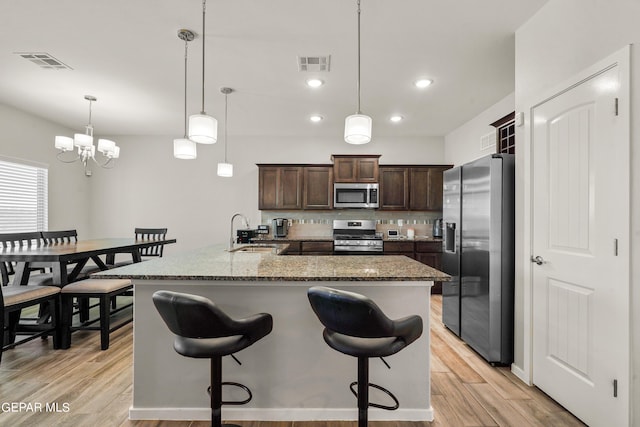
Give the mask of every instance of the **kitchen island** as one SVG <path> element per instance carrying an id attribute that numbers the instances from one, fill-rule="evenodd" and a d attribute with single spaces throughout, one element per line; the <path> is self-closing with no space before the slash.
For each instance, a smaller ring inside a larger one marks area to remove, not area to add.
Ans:
<path id="1" fill-rule="evenodd" d="M 370 408 L 369 420 L 431 421 L 433 417 L 430 399 L 429 296 L 433 281 L 448 280 L 448 275 L 404 256 L 304 256 L 282 255 L 287 245 L 259 246 L 229 253 L 222 244 L 102 272 L 93 277 L 132 279 L 135 287 L 134 306 L 134 353 L 133 400 L 130 412 L 130 419 L 206 420 L 210 418 L 209 400 L 206 390 L 209 378 L 209 360 L 184 358 L 173 351 L 173 337 L 153 306 L 152 295 L 156 290 L 169 290 L 201 295 L 211 299 L 232 317 L 242 317 L 261 312 L 271 313 L 274 320 L 272 333 L 252 346 L 236 354 L 242 365 L 229 358 L 223 360 L 223 380 L 243 383 L 253 391 L 253 400 L 245 406 L 223 406 L 223 418 L 238 420 L 357 420 L 356 400 L 347 386 L 357 377 L 356 359 L 337 352 L 327 346 L 322 337 L 323 328 L 311 309 L 307 297 L 307 288 L 320 285 L 358 292 L 372 298 L 391 319 L 417 313 L 423 318 L 425 332 L 417 341 L 399 353 L 386 359 L 391 367 L 390 371 L 379 359 L 371 359 L 370 380 L 391 390 L 400 400 L 400 408 L 394 412 Z M 232 387 L 225 387 L 223 400 L 241 400 L 246 397 Z M 372 389 L 371 401 L 388 402 Z"/>

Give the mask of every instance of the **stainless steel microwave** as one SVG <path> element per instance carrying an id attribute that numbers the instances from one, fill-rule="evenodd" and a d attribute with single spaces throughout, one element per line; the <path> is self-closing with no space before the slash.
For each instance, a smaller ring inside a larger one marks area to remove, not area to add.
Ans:
<path id="1" fill-rule="evenodd" d="M 334 183 L 334 208 L 379 208 L 379 184 L 375 183 Z"/>

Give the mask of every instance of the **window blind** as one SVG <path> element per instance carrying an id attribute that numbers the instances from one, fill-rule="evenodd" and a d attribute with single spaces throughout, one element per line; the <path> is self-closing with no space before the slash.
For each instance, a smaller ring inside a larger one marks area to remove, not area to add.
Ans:
<path id="1" fill-rule="evenodd" d="M 48 227 L 48 171 L 47 167 L 41 167 L 0 160 L 0 232 L 15 232 L 46 231 Z"/>

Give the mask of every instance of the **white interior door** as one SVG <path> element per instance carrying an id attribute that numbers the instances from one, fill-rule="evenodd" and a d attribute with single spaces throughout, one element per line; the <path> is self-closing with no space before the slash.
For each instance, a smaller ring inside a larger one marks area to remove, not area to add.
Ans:
<path id="1" fill-rule="evenodd" d="M 533 383 L 590 426 L 627 426 L 629 422 L 629 159 L 628 109 L 622 108 L 628 98 L 628 62 L 623 51 L 604 67 L 572 85 L 532 109 L 532 176 L 532 262 L 538 261 L 532 266 L 533 318 Z"/>

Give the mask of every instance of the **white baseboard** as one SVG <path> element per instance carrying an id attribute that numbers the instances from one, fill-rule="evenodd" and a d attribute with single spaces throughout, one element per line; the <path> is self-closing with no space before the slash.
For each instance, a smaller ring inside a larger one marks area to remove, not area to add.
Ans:
<path id="1" fill-rule="evenodd" d="M 525 373 L 521 368 L 514 364 L 511 365 L 511 370 L 513 374 L 527 385 L 530 386 L 532 385 L 528 377 Z"/>
<path id="2" fill-rule="evenodd" d="M 223 418 L 229 420 L 248 421 L 252 420 L 269 421 L 304 421 L 327 420 L 333 421 L 344 420 L 357 420 L 357 409 L 328 408 L 223 408 Z M 129 411 L 129 420 L 209 420 L 211 416 L 210 408 L 135 408 L 131 407 Z M 433 408 L 428 409 L 400 409 L 392 411 L 369 409 L 369 421 L 434 421 Z"/>

